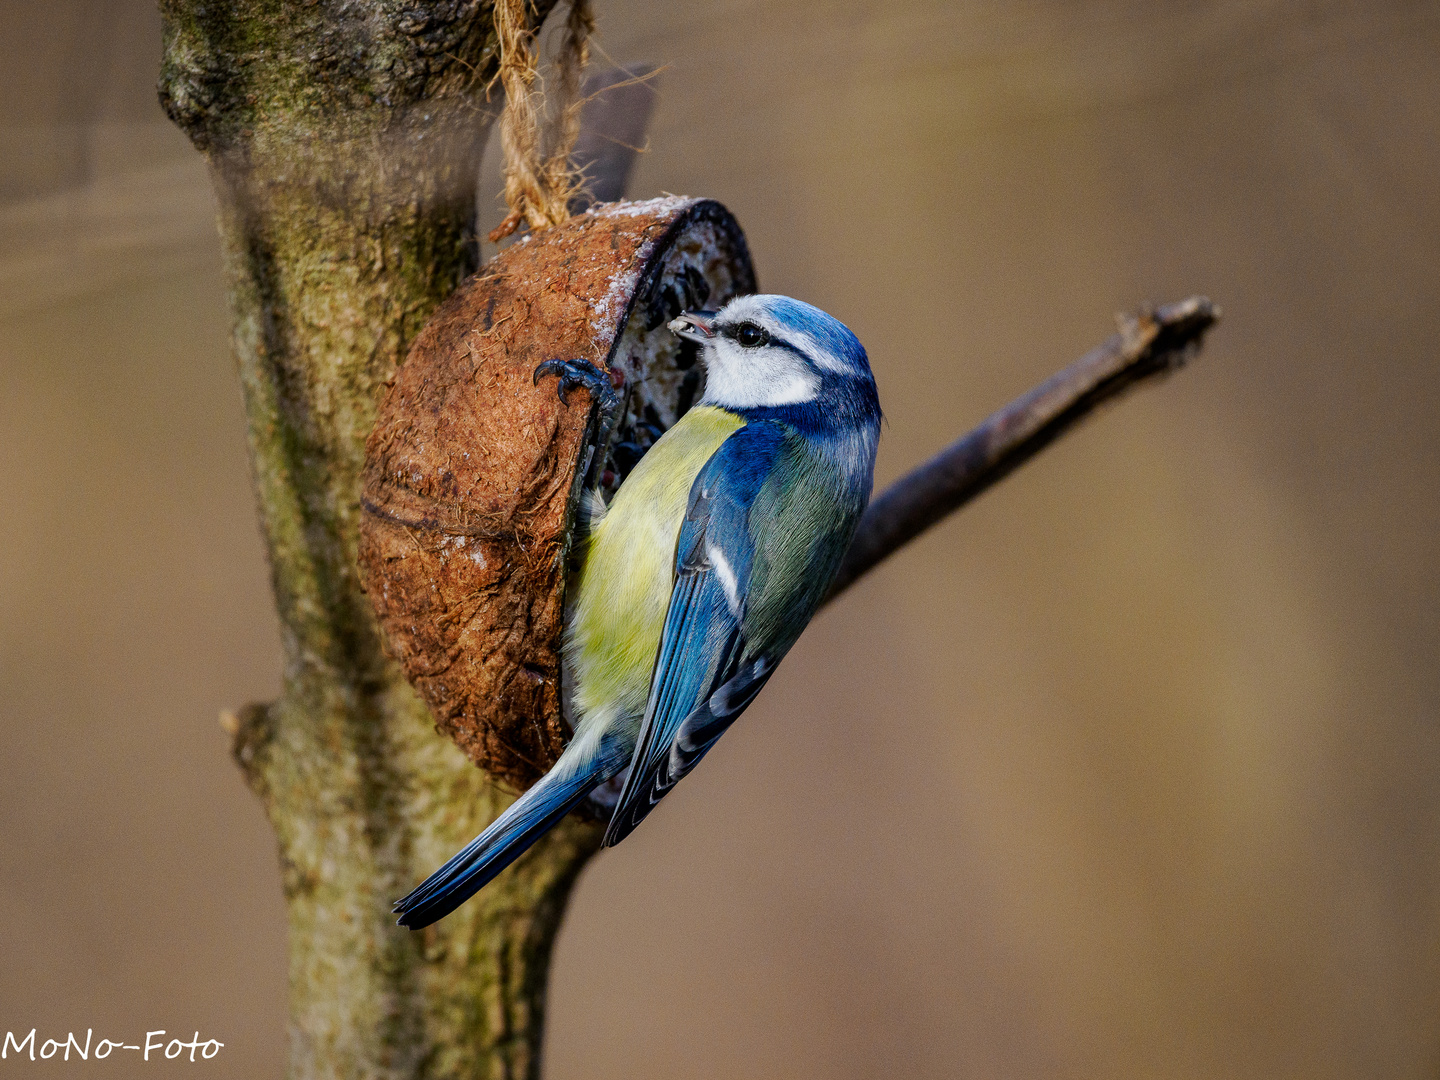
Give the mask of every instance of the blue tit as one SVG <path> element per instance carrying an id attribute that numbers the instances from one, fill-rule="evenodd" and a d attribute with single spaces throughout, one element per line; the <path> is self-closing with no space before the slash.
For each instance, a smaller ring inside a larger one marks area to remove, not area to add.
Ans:
<path id="1" fill-rule="evenodd" d="M 603 843 L 619 844 L 697 763 L 754 699 L 824 599 L 870 496 L 882 412 L 864 348 L 847 326 L 809 304 L 775 294 L 735 298 L 719 312 L 688 311 L 669 325 L 673 332 L 700 345 L 707 379 L 703 397 L 640 460 L 606 509 L 596 493 L 587 493 L 588 529 L 562 644 L 574 737 L 548 773 L 416 890 L 395 905 L 401 925 L 422 928 L 457 908 L 602 784 L 624 780 Z M 551 361 L 536 371 L 561 375 L 560 393 L 579 382 L 599 394 L 609 387 L 602 373 L 586 363 Z"/>

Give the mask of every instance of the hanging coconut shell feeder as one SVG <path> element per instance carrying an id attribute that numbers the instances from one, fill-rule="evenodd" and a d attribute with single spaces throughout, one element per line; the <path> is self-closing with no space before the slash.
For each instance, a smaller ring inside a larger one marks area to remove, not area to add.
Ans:
<path id="1" fill-rule="evenodd" d="M 359 562 L 388 647 L 432 710 L 438 728 L 493 777 L 521 790 L 552 766 L 571 733 L 562 712 L 560 649 L 571 535 L 581 493 L 588 484 L 612 493 L 648 446 L 701 396 L 704 374 L 693 345 L 671 335 L 665 324 L 686 307 L 714 307 L 757 288 L 745 239 L 733 217 L 715 201 L 671 197 L 648 202 L 600 204 L 560 225 L 529 234 L 494 258 L 441 306 L 414 343 L 384 402 L 366 448 Z M 614 432 L 605 432 L 597 404 L 584 389 L 570 391 L 568 407 L 558 399 L 555 379 L 532 382 L 536 365 L 555 359 L 587 359 L 609 373 L 623 401 Z"/>

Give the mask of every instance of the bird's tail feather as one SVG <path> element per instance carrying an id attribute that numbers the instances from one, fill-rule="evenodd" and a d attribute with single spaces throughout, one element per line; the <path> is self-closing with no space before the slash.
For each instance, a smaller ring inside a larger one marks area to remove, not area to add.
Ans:
<path id="1" fill-rule="evenodd" d="M 604 773 L 582 770 L 565 778 L 548 774 L 501 814 L 489 827 L 412 892 L 393 906 L 401 925 L 419 930 L 450 913 L 507 867 L 590 793 L 604 777 Z"/>

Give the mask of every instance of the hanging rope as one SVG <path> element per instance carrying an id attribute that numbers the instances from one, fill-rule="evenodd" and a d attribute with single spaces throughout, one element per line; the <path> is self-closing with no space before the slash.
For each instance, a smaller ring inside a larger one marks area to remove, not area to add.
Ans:
<path id="1" fill-rule="evenodd" d="M 579 133 L 581 108 L 580 87 L 595 21 L 588 0 L 570 0 L 563 41 L 557 61 L 558 77 L 547 139 L 542 137 L 541 122 L 545 97 L 536 89 L 538 54 L 535 33 L 528 29 L 526 8 L 531 0 L 494 0 L 494 17 L 500 53 L 499 76 L 507 99 L 501 122 L 501 139 L 505 162 L 505 200 L 510 213 L 488 238 L 496 243 L 513 233 L 522 222 L 537 230 L 568 220 L 569 204 L 580 183 L 569 159 Z"/>

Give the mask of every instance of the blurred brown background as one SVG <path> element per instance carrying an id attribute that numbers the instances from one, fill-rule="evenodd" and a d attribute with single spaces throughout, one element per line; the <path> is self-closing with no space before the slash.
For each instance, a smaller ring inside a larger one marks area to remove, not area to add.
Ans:
<path id="1" fill-rule="evenodd" d="M 1432 3 L 714 2 L 598 1 L 603 46 L 614 59 L 669 64 L 633 192 L 711 194 L 746 225 L 764 287 L 814 300 L 852 325 L 869 347 L 889 418 L 879 469 L 884 482 L 1109 333 L 1111 312 L 1203 290 L 1224 306 L 1226 319 L 1192 368 L 1111 410 L 879 570 L 819 619 L 746 719 L 635 839 L 595 861 L 578 888 L 553 969 L 549 1077 L 1430 1077 L 1440 1076 L 1440 304 L 1440 10 Z M 277 693 L 279 652 L 247 472 L 210 197 L 201 160 L 155 105 L 159 21 L 146 0 L 0 4 L 0 1029 L 142 1040 L 151 1028 L 224 1040 L 207 1076 L 279 1076 L 285 1057 L 285 941 L 279 877 L 268 827 L 229 760 L 218 710 Z M 44 1068 L 127 1075 L 203 1067 L 117 1059 Z"/>

